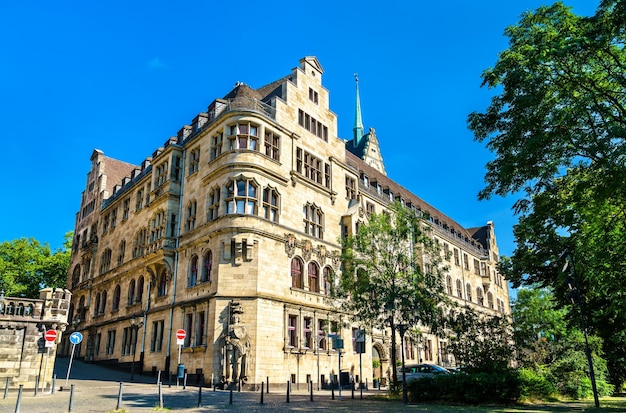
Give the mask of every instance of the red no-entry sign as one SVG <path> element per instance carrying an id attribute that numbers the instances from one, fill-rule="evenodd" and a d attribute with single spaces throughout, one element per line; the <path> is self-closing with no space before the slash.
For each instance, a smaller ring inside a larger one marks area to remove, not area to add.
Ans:
<path id="1" fill-rule="evenodd" d="M 51 330 L 51 329 L 46 331 L 44 337 L 46 341 L 51 342 L 55 341 L 57 337 L 57 333 L 56 330 Z"/>
<path id="2" fill-rule="evenodd" d="M 184 340 L 186 336 L 186 331 L 183 329 L 178 329 L 176 333 L 176 338 L 179 340 Z"/>

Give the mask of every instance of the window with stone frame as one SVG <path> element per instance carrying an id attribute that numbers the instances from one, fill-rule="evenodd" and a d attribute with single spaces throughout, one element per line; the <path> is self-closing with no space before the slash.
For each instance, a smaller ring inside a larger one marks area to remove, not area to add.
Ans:
<path id="1" fill-rule="evenodd" d="M 114 311 L 119 310 L 121 297 L 121 288 L 119 284 L 115 287 L 112 300 L 112 311 Z"/>
<path id="2" fill-rule="evenodd" d="M 123 264 L 124 262 L 126 245 L 126 241 L 122 240 L 119 244 L 118 248 L 117 265 L 119 266 Z"/>
<path id="3" fill-rule="evenodd" d="M 225 199 L 227 214 L 248 214 L 255 215 L 257 212 L 257 191 L 258 187 L 256 183 L 251 179 L 240 177 L 229 182 L 226 188 L 227 197 Z"/>
<path id="4" fill-rule="evenodd" d="M 288 317 L 288 323 L 287 332 L 288 342 L 288 346 L 294 348 L 299 348 L 298 342 L 297 325 L 298 316 L 290 314 Z"/>
<path id="5" fill-rule="evenodd" d="M 151 243 L 160 239 L 165 236 L 166 221 L 165 217 L 165 213 L 162 209 L 154 214 L 150 222 L 151 229 L 150 234 L 150 241 Z"/>
<path id="6" fill-rule="evenodd" d="M 167 182 L 168 162 L 166 161 L 158 165 L 153 169 L 154 173 L 154 187 L 155 189 L 165 184 L 166 180 Z"/>
<path id="7" fill-rule="evenodd" d="M 206 345 L 205 324 L 205 312 L 201 310 L 198 314 L 196 322 L 196 326 L 194 335 L 195 339 L 194 346 L 201 346 Z"/>
<path id="8" fill-rule="evenodd" d="M 327 339 L 326 334 L 327 324 L 327 320 L 322 319 L 318 319 L 317 322 L 317 341 L 318 341 L 317 345 L 318 350 L 327 350 Z"/>
<path id="9" fill-rule="evenodd" d="M 462 298 L 463 298 L 462 285 L 462 283 L 460 279 L 457 279 L 456 282 L 456 293 L 457 297 Z"/>
<path id="10" fill-rule="evenodd" d="M 198 172 L 199 168 L 200 156 L 200 150 L 199 148 L 195 148 L 188 153 L 189 161 L 189 168 L 188 175 L 190 175 L 196 172 Z"/>
<path id="11" fill-rule="evenodd" d="M 479 275 L 480 275 L 480 264 L 478 260 L 477 259 L 473 259 L 474 273 L 474 274 Z"/>
<path id="12" fill-rule="evenodd" d="M 211 140 L 210 155 L 210 159 L 213 160 L 217 158 L 222 152 L 223 142 L 223 131 L 219 131 L 219 132 L 212 136 Z"/>
<path id="13" fill-rule="evenodd" d="M 122 221 L 126 221 L 129 217 L 130 205 L 130 198 L 131 197 L 127 198 L 122 202 Z"/>
<path id="14" fill-rule="evenodd" d="M 166 295 L 167 293 L 167 282 L 168 284 L 167 276 L 167 272 L 168 271 L 164 270 L 163 271 L 160 277 L 159 276 L 159 281 L 157 287 L 157 295 L 158 297 L 162 297 Z"/>
<path id="15" fill-rule="evenodd" d="M 102 225 L 102 233 L 105 234 L 109 229 L 110 213 L 106 213 L 103 218 Z"/>
<path id="16" fill-rule="evenodd" d="M 101 299 L 99 309 L 99 314 L 104 314 L 106 310 L 107 300 L 107 292 L 106 290 L 101 292 Z"/>
<path id="17" fill-rule="evenodd" d="M 311 181 L 324 186 L 330 189 L 330 166 L 325 163 L 320 159 L 301 148 L 296 148 L 296 171 Z"/>
<path id="18" fill-rule="evenodd" d="M 135 298 L 135 302 L 137 303 L 141 303 L 143 299 L 144 280 L 144 276 L 140 276 L 137 283 L 136 293 Z"/>
<path id="19" fill-rule="evenodd" d="M 116 227 L 117 217 L 117 208 L 113 208 L 111 211 L 110 224 L 110 229 L 112 230 Z"/>
<path id="20" fill-rule="evenodd" d="M 144 255 L 147 238 L 147 231 L 144 227 L 137 232 L 135 237 L 133 249 L 133 255 L 132 253 L 133 259 Z"/>
<path id="21" fill-rule="evenodd" d="M 457 248 L 454 248 L 454 263 L 456 266 L 460 266 L 460 262 L 459 251 Z"/>
<path id="22" fill-rule="evenodd" d="M 331 281 L 333 278 L 333 270 L 328 266 L 327 266 L 323 268 L 323 286 L 324 288 L 323 293 L 326 295 L 330 295 L 331 285 Z"/>
<path id="23" fill-rule="evenodd" d="M 464 268 L 465 270 L 469 270 L 469 258 L 467 254 L 463 253 L 463 260 Z"/>
<path id="24" fill-rule="evenodd" d="M 451 257 L 449 244 L 444 242 L 443 245 L 444 259 L 448 261 L 450 261 Z"/>
<path id="25" fill-rule="evenodd" d="M 209 191 L 207 198 L 207 221 L 209 222 L 214 220 L 218 218 L 220 199 L 220 188 L 214 188 Z"/>
<path id="26" fill-rule="evenodd" d="M 102 253 L 101 258 L 99 273 L 102 274 L 108 271 L 109 271 L 110 267 L 112 254 L 112 250 L 108 248 Z"/>
<path id="27" fill-rule="evenodd" d="M 265 154 L 269 157 L 277 161 L 280 161 L 280 136 L 272 131 L 266 130 L 265 135 L 265 139 L 264 143 L 265 147 Z"/>
<path id="28" fill-rule="evenodd" d="M 302 289 L 304 288 L 304 283 L 303 264 L 302 260 L 298 257 L 294 257 L 291 262 L 291 270 L 292 286 L 293 288 Z"/>
<path id="29" fill-rule="evenodd" d="M 187 287 L 192 287 L 196 285 L 197 284 L 198 276 L 198 257 L 197 255 L 193 255 L 191 259 L 188 274 L 188 278 Z"/>
<path id="30" fill-rule="evenodd" d="M 273 222 L 278 222 L 279 212 L 279 196 L 278 191 L 274 188 L 270 187 L 266 187 L 263 191 L 263 213 L 265 218 Z"/>
<path id="31" fill-rule="evenodd" d="M 107 333 L 107 338 L 106 349 L 105 354 L 110 355 L 114 354 L 115 344 L 116 331 L 114 330 L 109 330 Z"/>
<path id="32" fill-rule="evenodd" d="M 195 227 L 196 220 L 197 204 L 196 200 L 192 200 L 187 204 L 186 211 L 185 231 L 188 232 L 194 229 Z"/>
<path id="33" fill-rule="evenodd" d="M 476 290 L 477 303 L 482 306 L 484 306 L 484 301 L 483 288 L 481 287 L 477 287 Z"/>
<path id="34" fill-rule="evenodd" d="M 471 302 L 472 300 L 472 288 L 470 283 L 467 283 L 466 286 L 466 295 L 467 301 Z"/>
<path id="35" fill-rule="evenodd" d="M 368 201 L 366 201 L 366 214 L 369 216 L 375 213 L 375 208 L 374 204 Z"/>
<path id="36" fill-rule="evenodd" d="M 345 179 L 346 191 L 346 198 L 350 200 L 352 199 L 356 199 L 357 194 L 356 187 L 356 181 L 353 177 L 346 175 Z"/>
<path id="37" fill-rule="evenodd" d="M 309 291 L 318 293 L 320 291 L 319 282 L 319 266 L 314 262 L 310 262 L 308 265 L 307 271 L 309 287 Z"/>
<path id="38" fill-rule="evenodd" d="M 228 150 L 241 150 L 245 149 L 249 150 L 258 151 L 259 147 L 258 125 L 251 122 L 240 121 L 236 124 L 227 126 L 228 136 L 227 135 L 228 143 Z"/>
<path id="39" fill-rule="evenodd" d="M 136 287 L 136 283 L 135 279 L 131 279 L 130 283 L 129 283 L 127 299 L 127 305 L 130 306 L 134 304 L 135 302 Z"/>
<path id="40" fill-rule="evenodd" d="M 493 294 L 490 292 L 487 293 L 488 308 L 493 309 L 494 309 L 494 305 Z"/>
<path id="41" fill-rule="evenodd" d="M 176 182 L 179 182 L 181 179 L 182 164 L 181 157 L 179 154 L 174 154 L 172 157 L 172 162 L 171 179 Z"/>
<path id="42" fill-rule="evenodd" d="M 303 206 L 303 229 L 305 233 L 311 236 L 319 239 L 323 239 L 324 227 L 324 217 L 323 213 L 320 208 L 313 204 L 308 203 Z"/>
<path id="43" fill-rule="evenodd" d="M 136 197 L 136 204 L 135 211 L 138 211 L 142 209 L 143 205 L 144 196 L 144 192 L 143 188 L 141 188 L 137 190 Z"/>
<path id="44" fill-rule="evenodd" d="M 153 352 L 161 352 L 162 348 L 164 333 L 164 320 L 153 321 L 152 326 L 151 336 L 150 351 Z"/>
<path id="45" fill-rule="evenodd" d="M 320 103 L 319 102 L 319 97 L 318 92 L 311 88 L 309 88 L 309 100 L 316 104 Z"/>
<path id="46" fill-rule="evenodd" d="M 446 291 L 448 295 L 452 296 L 453 292 L 452 281 L 452 279 L 450 275 L 449 274 L 446 278 Z"/>
<path id="47" fill-rule="evenodd" d="M 305 348 L 310 349 L 314 349 L 313 336 L 313 319 L 310 317 L 303 317 L 303 334 L 304 340 L 303 344 Z"/>

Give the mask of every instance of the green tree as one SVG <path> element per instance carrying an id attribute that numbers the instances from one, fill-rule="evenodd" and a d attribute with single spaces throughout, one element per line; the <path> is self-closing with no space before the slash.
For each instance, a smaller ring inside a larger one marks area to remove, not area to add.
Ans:
<path id="1" fill-rule="evenodd" d="M 47 243 L 43 244 L 32 238 L 23 238 L 12 241 L 5 241 L 0 244 L 0 289 L 4 290 L 6 295 L 33 298 L 38 298 L 40 289 L 45 287 L 64 288 L 66 284 L 71 251 L 72 232 L 68 232 L 65 236 L 65 242 L 63 247 L 53 252 Z"/>
<path id="2" fill-rule="evenodd" d="M 547 382 L 552 383 L 561 394 L 577 398 L 589 397 L 591 393 L 591 386 L 588 376 L 584 334 L 576 324 L 567 326 L 567 309 L 558 308 L 552 293 L 548 289 L 534 288 L 524 288 L 519 291 L 513 306 L 514 334 L 517 347 L 519 365 L 534 371 L 535 375 L 544 378 Z M 595 375 L 600 396 L 612 393 L 613 387 L 607 384 L 608 373 L 606 360 L 602 356 L 602 339 L 592 334 L 587 340 L 592 351 Z"/>
<path id="3" fill-rule="evenodd" d="M 512 327 L 510 322 L 504 317 L 480 314 L 470 308 L 464 308 L 451 315 L 448 326 L 449 332 L 448 350 L 454 355 L 456 362 L 474 372 L 492 373 L 508 369 L 515 353 Z"/>
<path id="4" fill-rule="evenodd" d="M 391 366 L 397 366 L 396 343 L 396 333 L 398 329 L 416 327 L 418 323 L 436 332 L 441 312 L 439 308 L 447 302 L 443 284 L 443 268 L 439 246 L 432 236 L 426 221 L 411 210 L 397 203 L 389 205 L 389 211 L 381 214 L 373 214 L 368 217 L 366 223 L 359 225 L 357 233 L 345 239 L 342 257 L 344 267 L 338 284 L 333 293 L 344 311 L 366 327 L 390 328 L 392 341 L 391 350 Z M 396 369 L 393 368 L 393 384 L 398 382 Z"/>
<path id="5" fill-rule="evenodd" d="M 500 90 L 484 113 L 469 114 L 468 123 L 477 140 L 485 143 L 496 157 L 487 164 L 486 187 L 478 194 L 483 200 L 493 195 L 514 194 L 521 197 L 513 206 L 521 218 L 514 229 L 517 246 L 512 259 L 502 262 L 501 271 L 516 285 L 550 286 L 561 305 L 568 304 L 568 293 L 564 284 L 562 252 L 566 249 L 574 256 L 581 298 L 591 332 L 602 336 L 614 385 L 622 383 L 626 377 L 626 306 L 622 297 L 626 292 L 623 275 L 626 268 L 626 244 L 624 240 L 626 220 L 626 62 L 626 1 L 604 0 L 592 17 L 579 17 L 560 2 L 523 14 L 520 21 L 505 31 L 510 40 L 509 48 L 500 54 L 496 65 L 483 73 L 483 85 Z M 578 308 L 570 316 L 579 318 Z"/>

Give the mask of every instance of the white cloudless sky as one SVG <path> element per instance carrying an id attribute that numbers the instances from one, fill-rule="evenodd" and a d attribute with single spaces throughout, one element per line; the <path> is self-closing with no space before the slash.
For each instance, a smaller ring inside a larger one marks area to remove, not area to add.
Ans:
<path id="1" fill-rule="evenodd" d="M 494 92 L 480 87 L 482 71 L 496 63 L 498 53 L 508 47 L 503 29 L 517 22 L 522 12 L 552 3 L 533 0 L 425 1 L 319 1 L 315 2 L 255 1 L 71 1 L 8 0 L 0 2 L 0 111 L 2 198 L 0 205 L 0 242 L 29 236 L 59 249 L 66 232 L 73 229 L 93 150 L 98 148 L 111 157 L 138 165 L 216 98 L 225 96 L 239 80 L 256 89 L 289 73 L 303 56 L 316 55 L 324 69 L 323 84 L 329 90 L 331 110 L 338 115 L 339 138 L 351 139 L 354 119 L 355 93 L 354 73 L 358 72 L 364 127 L 375 127 L 389 177 L 467 228 L 494 222 L 501 254 L 510 256 L 514 250 L 512 227 L 518 221 L 511 210 L 513 197 L 478 201 L 477 194 L 484 185 L 485 163 L 493 157 L 482 144 L 475 142 L 466 122 L 469 112 L 485 110 Z M 565 1 L 579 15 L 594 14 L 598 0 Z"/>

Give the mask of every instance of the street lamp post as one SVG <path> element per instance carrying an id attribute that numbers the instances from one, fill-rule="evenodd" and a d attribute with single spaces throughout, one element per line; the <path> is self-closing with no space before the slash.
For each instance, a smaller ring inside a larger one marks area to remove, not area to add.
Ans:
<path id="1" fill-rule="evenodd" d="M 137 342 L 138 330 L 143 327 L 143 321 L 137 321 L 134 314 L 130 321 L 131 323 L 132 334 L 131 338 L 132 342 L 132 353 L 131 376 L 131 380 L 134 380 L 134 370 L 135 364 L 136 346 Z"/>

